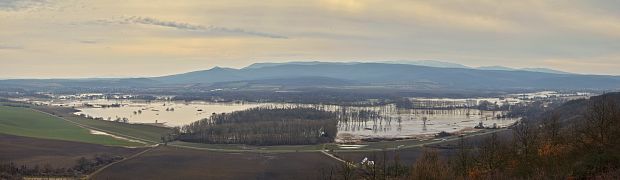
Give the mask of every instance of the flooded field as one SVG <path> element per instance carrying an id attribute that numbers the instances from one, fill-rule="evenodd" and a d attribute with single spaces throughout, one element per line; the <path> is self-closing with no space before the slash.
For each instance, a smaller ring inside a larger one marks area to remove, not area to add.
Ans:
<path id="1" fill-rule="evenodd" d="M 110 100 L 101 102 L 86 102 L 94 105 L 94 107 L 77 107 L 81 112 L 76 113 L 98 118 L 102 118 L 108 120 L 126 119 L 130 123 L 161 123 L 167 126 L 180 126 L 209 117 L 213 113 L 227 113 L 271 104 L 263 103 L 219 103 L 197 102 L 156 101 L 152 102 L 136 101 L 121 101 Z M 111 107 L 103 108 L 98 106 L 108 104 L 109 105 L 118 104 L 119 107 Z"/>
<path id="2" fill-rule="evenodd" d="M 277 104 L 269 103 L 239 103 L 173 102 L 169 101 L 147 102 L 125 101 L 121 102 L 101 102 L 94 106 L 106 104 L 117 104 L 121 106 L 104 108 L 98 107 L 81 107 L 79 114 L 102 118 L 106 120 L 126 119 L 129 123 L 163 123 L 167 126 L 181 126 L 208 117 L 213 113 L 225 113 L 263 106 L 285 107 L 298 106 L 311 106 L 338 113 L 341 117 L 338 126 L 338 141 L 358 140 L 365 138 L 405 138 L 422 135 L 431 135 L 444 131 L 449 132 L 470 131 L 481 122 L 484 127 L 504 127 L 514 123 L 518 119 L 502 118 L 495 118 L 505 112 L 498 111 L 483 111 L 471 109 L 434 110 L 412 109 L 399 109 L 392 105 L 372 107 L 346 107 L 330 105 Z"/>
<path id="3" fill-rule="evenodd" d="M 519 118 L 501 118 L 505 112 L 497 111 L 483 111 L 475 109 L 428 110 L 424 109 L 399 109 L 392 106 L 381 106 L 383 107 L 361 108 L 354 108 L 345 116 L 350 116 L 347 121 L 341 121 L 338 125 L 338 141 L 354 141 L 366 138 L 408 138 L 416 136 L 426 136 L 435 134 L 444 131 L 448 133 L 474 131 L 474 127 L 481 124 L 485 127 L 495 127 L 499 128 L 508 126 L 516 122 Z"/>
<path id="4" fill-rule="evenodd" d="M 485 127 L 505 127 L 514 123 L 519 119 L 499 118 L 506 112 L 498 111 L 484 111 L 467 108 L 454 108 L 443 110 L 419 109 L 404 109 L 398 108 L 394 105 L 390 105 L 367 107 L 354 107 L 330 105 L 320 105 L 273 103 L 250 103 L 246 102 L 226 103 L 217 103 L 197 101 L 190 102 L 157 100 L 153 101 L 134 100 L 96 99 L 94 100 L 59 100 L 30 102 L 49 105 L 74 107 L 79 110 L 76 114 L 106 120 L 133 123 L 147 123 L 172 127 L 185 125 L 201 119 L 210 117 L 212 113 L 226 113 L 264 106 L 281 107 L 289 107 L 298 106 L 313 107 L 338 113 L 339 117 L 337 141 L 341 142 L 354 141 L 371 138 L 407 138 L 423 136 L 431 136 L 440 132 L 459 132 L 475 131 L 474 127 L 481 123 Z"/>

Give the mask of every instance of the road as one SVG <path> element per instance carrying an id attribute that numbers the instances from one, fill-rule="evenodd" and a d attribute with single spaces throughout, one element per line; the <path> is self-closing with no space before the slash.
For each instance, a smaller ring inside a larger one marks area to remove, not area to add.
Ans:
<path id="1" fill-rule="evenodd" d="M 135 154 L 127 158 L 125 158 L 119 161 L 114 162 L 100 168 L 88 175 L 83 178 L 84 179 L 92 179 L 93 176 L 107 168 L 118 163 L 120 163 L 129 160 L 133 159 L 154 149 L 160 145 L 158 144 L 153 147 L 149 148 L 148 148 L 145 150 Z"/>

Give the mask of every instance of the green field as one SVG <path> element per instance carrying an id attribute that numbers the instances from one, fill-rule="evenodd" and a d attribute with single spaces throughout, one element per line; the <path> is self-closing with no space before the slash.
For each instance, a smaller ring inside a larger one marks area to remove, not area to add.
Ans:
<path id="1" fill-rule="evenodd" d="M 101 135 L 96 135 L 90 134 L 89 130 L 78 126 L 62 119 L 27 108 L 18 107 L 0 106 L 0 133 L 22 136 L 30 137 L 51 139 L 72 141 L 89 143 L 116 146 L 143 146 L 144 144 L 117 139 L 109 136 Z"/>
<path id="2" fill-rule="evenodd" d="M 161 142 L 161 137 L 167 134 L 170 130 L 169 128 L 165 128 L 152 126 L 148 125 L 142 125 L 122 123 L 108 121 L 87 119 L 77 116 L 72 116 L 68 117 L 65 117 L 66 119 L 95 128 L 100 129 L 113 134 L 130 138 L 140 138 L 137 140 L 145 141 L 154 144 Z"/>
<path id="3" fill-rule="evenodd" d="M 167 135 L 171 129 L 169 128 L 152 126 L 150 125 L 132 124 L 101 120 L 95 120 L 73 115 L 74 109 L 69 108 L 65 107 L 45 106 L 31 106 L 31 108 L 59 116 L 71 121 L 77 123 L 112 134 L 132 139 L 135 139 L 153 144 L 161 142 L 161 137 Z"/>

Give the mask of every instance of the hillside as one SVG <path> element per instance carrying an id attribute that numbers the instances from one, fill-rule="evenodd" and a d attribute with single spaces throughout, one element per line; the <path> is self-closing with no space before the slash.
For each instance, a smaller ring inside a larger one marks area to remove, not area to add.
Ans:
<path id="1" fill-rule="evenodd" d="M 91 134 L 89 130 L 78 126 L 62 119 L 46 114 L 29 109 L 20 107 L 0 106 L 0 131 L 2 134 L 6 134 L 29 137 L 70 141 L 90 143 L 117 146 L 141 146 L 144 144 L 122 140 L 110 136 Z"/>
<path id="2" fill-rule="evenodd" d="M 616 106 L 620 107 L 620 92 L 615 92 L 613 93 L 609 93 L 597 96 L 594 96 L 589 99 L 581 99 L 569 101 L 560 105 L 552 110 L 540 115 L 537 119 L 546 119 L 551 118 L 555 115 L 564 126 L 568 126 L 569 124 L 582 122 L 585 117 L 584 117 L 588 110 L 588 106 L 592 104 L 603 104 L 609 101 L 616 104 Z"/>

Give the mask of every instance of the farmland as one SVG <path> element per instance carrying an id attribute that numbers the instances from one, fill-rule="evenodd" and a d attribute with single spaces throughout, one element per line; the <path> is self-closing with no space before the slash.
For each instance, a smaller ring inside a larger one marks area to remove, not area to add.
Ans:
<path id="1" fill-rule="evenodd" d="M 506 162 L 519 162 L 521 166 L 529 163 L 517 149 L 524 139 L 522 133 L 530 133 L 525 123 L 519 123 L 507 129 L 487 128 L 475 131 L 470 131 L 442 136 L 426 136 L 418 138 L 372 142 L 363 142 L 356 144 L 342 144 L 328 143 L 324 144 L 265 146 L 243 144 L 236 142 L 229 144 L 209 144 L 186 142 L 179 140 L 161 144 L 144 151 L 129 153 L 108 166 L 95 166 L 98 171 L 84 171 L 80 176 L 96 179 L 129 179 L 137 177 L 148 179 L 196 179 L 200 178 L 215 179 L 316 179 L 339 176 L 347 172 L 356 172 L 350 175 L 353 179 L 370 177 L 405 178 L 429 176 L 438 177 L 465 177 L 467 171 L 490 167 L 488 163 L 502 162 L 496 166 L 511 168 Z M 145 138 L 138 138 L 154 143 L 158 132 L 167 132 L 167 128 L 100 120 L 72 115 L 72 108 L 49 106 L 36 106 L 20 107 L 9 107 L 55 118 L 88 128 L 95 126 L 108 132 L 116 131 L 120 136 L 133 137 L 124 133 L 122 128 L 131 133 Z M 543 114 L 523 113 L 524 119 L 541 119 L 547 126 L 532 126 L 548 128 L 559 127 L 552 122 L 560 122 L 560 116 L 553 116 L 560 113 Z M 608 96 L 594 97 L 593 102 L 609 106 L 612 112 L 610 117 L 616 117 L 614 94 Z M 566 112 L 566 108 L 578 105 L 582 108 L 590 107 L 582 100 L 567 103 L 567 107 L 552 104 L 547 108 L 558 107 L 561 112 Z M 428 169 L 447 169 L 446 173 L 427 175 L 423 170 Z M 536 137 L 547 138 L 545 142 L 553 140 L 555 136 L 545 134 L 547 129 L 542 129 Z M 24 157 L 26 159 L 45 159 L 34 163 L 39 165 L 47 160 L 42 156 Z M 526 107 L 540 110 L 544 110 L 543 104 L 539 103 Z M 516 171 L 504 171 L 522 177 L 532 176 Z M 498 170 L 484 170 L 485 176 L 502 176 L 492 174 Z M 591 176 L 586 173 L 575 171 L 578 177 Z M 584 113 L 578 109 L 569 111 L 576 115 Z M 535 166 L 546 167 L 545 162 L 536 162 Z M 82 156 L 77 153 L 66 157 L 70 159 Z M 591 153 L 587 151 L 573 151 L 570 153 Z M 349 167 L 351 171 L 347 170 L 343 164 L 355 165 Z M 12 113 L 28 114 L 10 109 Z M 578 144 L 566 144 L 566 146 L 582 146 Z M 567 161 L 583 161 L 579 159 L 574 160 L 562 158 Z M 574 142 L 557 140 L 557 143 Z M 12 151 L 5 154 L 16 153 L 15 147 Z M 8 158 L 2 157 L 11 161 L 22 161 Z M 1 112 L 10 117 L 11 113 Z M 466 163 L 452 164 L 457 161 Z M 458 136 L 464 137 L 462 142 Z M 609 109 L 601 108 L 605 112 Z M 529 110 L 524 112 L 538 112 Z M 567 169 L 574 167 L 560 167 Z M 372 165 L 363 162 L 372 162 Z"/>
<path id="2" fill-rule="evenodd" d="M 161 137 L 169 133 L 170 129 L 169 128 L 159 127 L 148 125 L 134 124 L 122 123 L 110 121 L 96 120 L 85 118 L 80 116 L 74 115 L 75 109 L 65 107 L 43 106 L 32 106 L 31 108 L 58 116 L 62 117 L 73 122 L 85 125 L 89 127 L 95 128 L 106 132 L 112 134 L 119 136 L 126 137 L 130 139 L 137 139 L 151 144 L 155 144 L 161 141 Z"/>
<path id="3" fill-rule="evenodd" d="M 457 149 L 460 138 L 458 137 L 454 137 L 444 141 L 440 141 L 421 143 L 418 144 L 409 148 L 393 149 L 380 150 L 370 151 L 362 149 L 357 151 L 353 150 L 346 151 L 340 150 L 333 153 L 336 156 L 344 160 L 352 162 L 358 162 L 367 157 L 372 160 L 380 161 L 384 160 L 384 155 L 386 161 L 393 161 L 396 157 L 403 165 L 412 165 L 422 154 L 425 149 L 430 149 L 435 150 L 444 157 L 450 157 L 457 153 L 458 149 Z M 463 137 L 467 146 L 472 146 L 476 147 L 479 146 L 494 133 L 503 138 L 510 138 L 513 132 L 509 129 L 505 129 L 507 130 L 491 131 Z"/>
<path id="4" fill-rule="evenodd" d="M 322 179 L 331 174 L 335 176 L 341 176 L 341 164 L 334 159 L 318 152 L 318 147 L 314 146 L 263 146 L 221 145 L 203 146 L 207 149 L 219 148 L 221 151 L 203 150 L 176 147 L 171 145 L 157 148 L 136 158 L 116 164 L 95 175 L 93 179 L 126 179 L 132 177 L 138 177 L 150 179 L 194 179 L 198 178 L 215 179 Z M 456 153 L 454 140 L 434 143 L 425 147 L 421 145 L 406 149 L 380 151 L 376 150 L 370 151 L 366 150 L 352 151 L 341 150 L 334 153 L 337 157 L 356 164 L 366 157 L 377 162 L 384 160 L 392 164 L 397 157 L 402 165 L 411 166 L 421 156 L 424 149 L 434 149 L 444 156 L 450 156 Z M 477 144 L 489 136 L 489 134 L 483 134 L 478 136 L 471 136 L 466 138 L 469 143 Z M 191 147 L 202 147 L 197 144 L 189 144 L 175 141 L 174 145 L 183 145 Z M 503 131 L 499 134 L 509 135 L 511 131 Z M 291 150 L 295 148 L 297 152 Z"/>
<path id="5" fill-rule="evenodd" d="M 40 166 L 49 165 L 56 168 L 68 168 L 74 166 L 77 160 L 82 157 L 91 158 L 96 155 L 103 154 L 126 157 L 143 150 L 143 148 L 132 148 L 116 147 L 85 143 L 68 141 L 34 138 L 10 135 L 0 134 L 0 158 L 0 162 L 12 162 L 18 165 L 34 166 L 36 165 Z"/>
<path id="6" fill-rule="evenodd" d="M 30 109 L 19 107 L 0 106 L 0 132 L 7 134 L 30 137 L 51 139 L 81 142 L 115 146 L 140 146 L 144 144 L 119 139 L 108 136 L 91 134 L 88 129 L 83 128 L 57 117 L 35 111 Z"/>
<path id="7" fill-rule="evenodd" d="M 171 147 L 159 147 L 136 158 L 119 163 L 104 170 L 93 177 L 95 179 L 128 179 L 139 177 L 142 179 L 315 179 L 320 178 L 321 174 L 320 170 L 326 168 L 330 168 L 338 165 L 338 162 L 326 156 L 316 152 L 312 153 L 229 153 L 195 150 Z"/>

